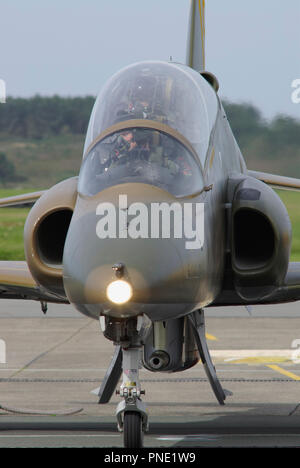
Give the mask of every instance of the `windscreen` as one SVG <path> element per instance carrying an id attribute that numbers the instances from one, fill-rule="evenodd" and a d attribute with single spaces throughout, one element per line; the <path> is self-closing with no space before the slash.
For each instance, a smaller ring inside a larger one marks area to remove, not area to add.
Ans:
<path id="1" fill-rule="evenodd" d="M 91 196 L 113 185 L 135 182 L 142 183 L 148 183 L 159 187 L 178 197 L 189 195 L 203 189 L 202 172 L 194 157 L 186 147 L 173 137 L 159 131 L 146 128 L 131 128 L 113 134 L 100 141 L 92 148 L 84 161 L 80 172 L 78 189 L 81 194 Z"/>

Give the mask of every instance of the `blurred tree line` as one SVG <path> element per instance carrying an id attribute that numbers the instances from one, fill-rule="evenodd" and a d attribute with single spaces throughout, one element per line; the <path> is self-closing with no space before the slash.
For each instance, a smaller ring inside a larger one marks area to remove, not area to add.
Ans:
<path id="1" fill-rule="evenodd" d="M 262 158 L 271 159 L 300 155 L 300 121 L 292 117 L 283 115 L 279 115 L 269 122 L 263 119 L 261 112 L 255 106 L 248 104 L 235 104 L 227 102 L 223 102 L 228 118 L 236 138 L 242 151 L 251 159 L 258 159 Z"/>
<path id="2" fill-rule="evenodd" d="M 7 98 L 7 104 L 0 106 L 0 135 L 9 135 L 23 139 L 43 139 L 49 136 L 65 134 L 85 134 L 92 107 L 95 101 L 94 96 L 78 97 L 62 97 L 58 96 L 44 97 L 38 95 L 31 98 Z M 234 133 L 241 147 L 245 148 L 255 140 L 260 140 L 268 151 L 265 157 L 273 157 L 283 148 L 289 146 L 300 147 L 300 121 L 288 116 L 278 115 L 270 122 L 265 121 L 257 108 L 250 104 L 235 104 L 223 100 L 223 104 Z"/>
<path id="3" fill-rule="evenodd" d="M 8 97 L 5 105 L 0 106 L 0 135 L 10 135 L 15 138 L 19 137 L 22 139 L 43 139 L 53 135 L 70 134 L 85 134 L 91 110 L 95 100 L 93 96 L 81 97 L 62 97 L 58 96 L 48 97 L 42 97 L 37 95 L 29 99 L 19 98 L 14 98 Z"/>
<path id="4" fill-rule="evenodd" d="M 89 118 L 95 100 L 94 96 L 78 97 L 42 97 L 38 95 L 31 98 L 7 98 L 6 105 L 0 105 L 0 180 L 16 180 L 16 173 L 13 162 L 9 161 L 13 151 L 6 153 L 1 146 L 1 142 L 31 141 L 44 142 L 51 138 L 52 147 L 56 145 L 52 138 L 68 135 L 77 135 L 83 139 L 86 132 Z M 222 101 L 235 136 L 245 158 L 249 168 L 300 177 L 300 121 L 289 116 L 279 115 L 270 121 L 266 121 L 259 110 L 255 106 L 246 103 L 236 104 L 226 101 Z M 51 149 L 45 157 L 52 159 Z M 21 172 L 18 167 L 16 172 Z"/>
<path id="5" fill-rule="evenodd" d="M 0 179 L 4 184 L 9 181 L 14 181 L 14 180 L 16 176 L 15 171 L 15 167 L 13 163 L 7 159 L 7 158 L 5 154 L 6 153 L 0 152 Z"/>

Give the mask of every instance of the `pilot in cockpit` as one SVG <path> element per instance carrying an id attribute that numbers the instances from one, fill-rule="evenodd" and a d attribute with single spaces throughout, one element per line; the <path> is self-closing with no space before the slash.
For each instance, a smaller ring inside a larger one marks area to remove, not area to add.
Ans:
<path id="1" fill-rule="evenodd" d="M 100 187 L 104 188 L 114 184 L 128 182 L 141 182 L 159 186 L 180 194 L 184 193 L 184 189 L 187 180 L 189 185 L 194 182 L 195 176 L 197 174 L 194 159 L 186 149 L 173 138 L 157 130 L 146 128 L 133 127 L 125 129 L 110 135 L 102 141 L 91 151 L 86 164 L 87 169 L 86 178 L 89 182 L 89 190 L 95 194 Z"/>
<path id="2" fill-rule="evenodd" d="M 146 173 L 152 177 L 157 177 L 161 179 L 168 177 L 173 178 L 181 175 L 186 176 L 191 176 L 192 172 L 190 164 L 187 159 L 185 151 L 181 151 L 180 148 L 174 140 L 160 132 L 142 128 L 128 128 L 110 137 L 101 145 L 102 149 L 98 155 L 100 164 L 96 170 L 98 177 L 102 174 L 106 173 L 110 176 L 120 171 L 128 177 L 145 176 Z"/>
<path id="3" fill-rule="evenodd" d="M 128 88 L 126 100 L 127 100 L 126 104 L 123 102 L 120 109 L 116 113 L 118 121 L 121 121 L 135 119 L 146 119 L 164 122 L 166 118 L 161 108 L 161 99 L 158 90 L 160 84 L 157 77 L 142 76 L 135 80 Z"/>
<path id="4" fill-rule="evenodd" d="M 117 137 L 113 145 L 111 156 L 110 170 L 117 166 L 126 165 L 130 168 L 130 172 L 138 173 L 142 173 L 146 165 L 160 167 L 168 170 L 169 174 L 174 176 L 180 173 L 180 165 L 173 161 L 175 157 L 175 147 L 172 143 L 169 138 L 164 138 L 157 132 L 152 132 L 142 129 L 129 129 L 121 132 Z"/>
<path id="5" fill-rule="evenodd" d="M 129 102 L 129 112 L 135 114 L 135 116 L 140 118 L 147 119 L 151 113 L 150 103 L 153 98 L 153 96 L 155 85 L 153 78 L 147 77 L 140 77 L 133 85 L 130 91 Z"/>
<path id="6" fill-rule="evenodd" d="M 138 138 L 137 131 L 129 129 L 121 132 L 117 137 L 113 145 L 112 152 L 112 162 L 114 165 L 119 164 L 126 164 L 127 162 L 131 162 L 136 159 L 140 159 L 142 156 L 146 157 L 147 149 L 149 152 L 149 146 L 147 140 L 142 138 Z M 139 131 L 139 135 L 143 137 L 140 133 Z"/>

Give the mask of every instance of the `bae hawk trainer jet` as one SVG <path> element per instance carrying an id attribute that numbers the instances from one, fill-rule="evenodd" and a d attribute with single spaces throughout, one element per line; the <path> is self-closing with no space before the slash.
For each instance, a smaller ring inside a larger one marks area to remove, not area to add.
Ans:
<path id="1" fill-rule="evenodd" d="M 2 298 L 24 299 L 40 301 L 44 309 L 46 302 L 72 304 L 81 313 L 100 321 L 104 336 L 115 344 L 115 353 L 99 391 L 99 404 L 107 403 L 121 381 L 117 392 L 121 399 L 116 412 L 118 428 L 124 433 L 124 446 L 140 448 L 149 425 L 147 409 L 141 397 L 144 393 L 139 380 L 140 365 L 153 372 L 180 372 L 202 361 L 213 391 L 219 403 L 224 404 L 226 396 L 217 377 L 206 343 L 204 312 L 206 307 L 283 303 L 300 299 L 300 263 L 289 263 L 291 240 L 291 224 L 285 207 L 272 188 L 300 189 L 300 180 L 248 170 L 230 127 L 218 95 L 218 82 L 215 76 L 205 70 L 205 0 L 192 0 L 191 5 L 186 64 L 152 61 L 136 63 L 121 70 L 109 80 L 98 96 L 90 119 L 79 176 L 66 180 L 43 192 L 1 199 L 0 207 L 35 202 L 25 223 L 24 238 L 26 262 L 0 262 L 0 294 Z"/>

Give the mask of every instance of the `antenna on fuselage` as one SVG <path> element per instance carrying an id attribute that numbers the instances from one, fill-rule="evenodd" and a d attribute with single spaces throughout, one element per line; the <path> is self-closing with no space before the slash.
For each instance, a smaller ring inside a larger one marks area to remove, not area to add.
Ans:
<path id="1" fill-rule="evenodd" d="M 201 72 L 205 70 L 205 0 L 191 0 L 190 13 L 188 33 L 187 43 L 187 47 L 186 64 L 197 71 Z"/>

